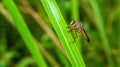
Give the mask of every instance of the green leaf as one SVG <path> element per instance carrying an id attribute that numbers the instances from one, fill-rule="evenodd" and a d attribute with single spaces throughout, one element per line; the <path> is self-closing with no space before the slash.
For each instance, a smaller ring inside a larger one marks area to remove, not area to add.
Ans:
<path id="1" fill-rule="evenodd" d="M 106 56 L 107 59 L 110 66 L 110 67 L 114 67 L 114 65 L 111 54 L 110 49 L 109 43 L 108 43 L 105 31 L 104 22 L 103 18 L 102 20 L 102 14 L 101 16 L 99 8 L 96 1 L 97 0 L 88 0 L 93 10 L 93 12 L 95 19 L 96 25 L 98 29 L 100 37 L 102 41 L 102 45 L 104 49 Z"/>
<path id="2" fill-rule="evenodd" d="M 75 43 L 72 42 L 74 41 L 73 38 L 69 32 L 66 32 L 69 30 L 66 28 L 67 26 L 63 17 L 61 14 L 61 13 L 55 1 L 56 0 L 41 0 L 42 3 L 49 17 L 56 32 L 64 48 L 71 63 L 73 67 L 85 67 L 85 65 L 80 53 Z"/>
<path id="3" fill-rule="evenodd" d="M 31 34 L 30 33 L 30 32 L 24 21 L 17 8 L 13 1 L 14 0 L 3 0 L 5 5 L 8 9 L 8 11 L 9 11 L 11 15 L 15 25 L 18 31 L 22 38 L 25 43 L 25 44 L 34 58 L 37 63 L 39 67 L 47 67 L 47 66 L 41 54 L 40 53 L 38 46 L 35 42 Z"/>

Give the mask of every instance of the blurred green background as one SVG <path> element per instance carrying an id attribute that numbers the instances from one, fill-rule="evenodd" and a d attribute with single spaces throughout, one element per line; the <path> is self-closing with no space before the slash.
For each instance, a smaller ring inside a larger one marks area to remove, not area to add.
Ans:
<path id="1" fill-rule="evenodd" d="M 15 18 L 12 17 L 18 14 L 14 13 L 14 9 L 10 8 L 9 9 L 10 5 L 9 4 L 13 5 L 14 4 L 8 2 L 8 3 L 4 0 L 2 1 L 0 0 L 0 67 L 40 67 L 39 63 L 42 63 L 49 67 L 69 67 L 73 66 L 74 67 L 67 57 L 70 55 L 66 55 L 66 52 L 61 44 L 61 41 L 59 41 L 58 34 L 56 34 L 55 30 L 51 23 L 51 21 L 46 12 L 44 7 L 43 6 L 44 3 L 41 2 L 41 0 L 10 0 L 14 2 L 16 7 L 15 8 L 19 10 L 21 17 L 22 15 L 22 19 L 17 18 L 20 16 L 16 16 Z M 85 39 L 80 36 L 76 39 L 76 44 L 80 54 L 81 54 L 86 67 L 120 67 L 120 0 L 55 0 L 57 4 L 66 23 L 67 24 L 69 24 L 73 19 L 79 22 L 80 20 L 83 24 L 83 26 L 86 32 L 90 39 L 90 43 L 88 43 Z M 39 51 L 41 57 L 43 61 L 39 60 L 37 64 L 36 61 L 39 55 Z M 22 28 L 22 24 L 18 24 L 24 19 L 23 27 Z M 15 23 L 15 21 L 18 21 L 19 23 Z M 35 42 L 36 43 L 38 44 L 34 46 Z M 26 29 L 23 28 L 25 27 Z M 27 38 L 28 35 L 28 40 Z"/>

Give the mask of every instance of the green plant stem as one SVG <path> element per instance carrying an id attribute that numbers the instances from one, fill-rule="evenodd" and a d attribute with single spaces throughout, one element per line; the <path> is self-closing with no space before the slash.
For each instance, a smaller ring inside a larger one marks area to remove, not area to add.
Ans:
<path id="1" fill-rule="evenodd" d="M 77 48 L 75 43 L 73 43 L 73 39 L 70 33 L 68 32 L 66 31 L 68 31 L 66 27 L 67 27 L 67 26 L 63 18 L 63 16 L 62 16 L 60 11 L 55 1 L 56 0 L 41 0 L 42 3 L 49 17 L 56 32 L 64 48 L 71 63 L 73 67 L 85 67 L 85 65 L 81 56 L 80 52 L 78 50 L 78 48 Z"/>
<path id="2" fill-rule="evenodd" d="M 39 67 L 47 67 L 47 66 L 41 54 L 40 53 L 39 49 L 37 45 L 32 37 L 32 36 L 29 31 L 23 19 L 18 10 L 13 1 L 14 0 L 3 0 L 5 5 L 8 9 L 8 10 L 10 13 L 14 22 L 15 26 L 17 27 L 18 31 L 26 45 L 32 55 L 37 63 Z"/>
<path id="3" fill-rule="evenodd" d="M 79 20 L 79 9 L 78 11 L 79 7 L 77 6 L 79 6 L 78 2 L 79 4 L 78 0 L 71 0 L 71 13 L 72 17 L 71 15 L 72 19 Z"/>
<path id="4" fill-rule="evenodd" d="M 110 67 L 114 67 L 114 65 L 111 54 L 110 47 L 107 40 L 105 30 L 103 22 L 104 24 L 104 22 L 100 13 L 99 7 L 98 6 L 96 2 L 96 0 L 88 0 L 93 10 L 94 15 L 96 23 L 100 36 L 100 37 L 102 41 L 102 43 L 106 56 L 107 59 Z"/>
<path id="5" fill-rule="evenodd" d="M 71 4 L 71 17 L 73 18 L 70 18 L 77 21 L 81 21 L 79 19 L 79 14 L 80 16 L 79 12 L 80 14 L 79 9 L 79 4 L 78 0 L 70 0 Z M 82 52 L 81 45 L 81 38 L 78 38 L 74 41 L 76 41 L 77 46 L 80 51 L 81 52 Z"/>

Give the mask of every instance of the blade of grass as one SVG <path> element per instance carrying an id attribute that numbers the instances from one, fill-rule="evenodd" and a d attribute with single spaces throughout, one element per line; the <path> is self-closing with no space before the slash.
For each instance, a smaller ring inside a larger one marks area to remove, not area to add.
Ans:
<path id="1" fill-rule="evenodd" d="M 32 55 L 37 63 L 39 67 L 47 67 L 47 66 L 42 56 L 39 51 L 39 49 L 31 35 L 23 19 L 18 10 L 13 1 L 14 0 L 3 0 L 3 1 L 5 5 L 8 9 L 8 10 L 10 13 L 13 19 L 14 23 L 16 26 L 18 30 L 18 31 L 22 38 L 29 50 Z"/>
<path id="2" fill-rule="evenodd" d="M 85 67 L 85 65 L 80 53 L 78 50 L 78 48 L 77 48 L 75 43 L 73 43 L 73 39 L 70 33 L 68 32 L 66 31 L 68 31 L 66 27 L 67 27 L 67 26 L 64 20 L 58 7 L 55 1 L 56 0 L 41 0 L 42 3 L 49 17 L 56 32 L 64 48 L 71 63 L 73 67 Z"/>
<path id="3" fill-rule="evenodd" d="M 79 4 L 78 0 L 71 0 L 71 13 L 72 17 L 71 15 L 72 19 L 79 20 L 79 13 L 78 6 L 79 6 L 78 2 Z"/>
<path id="4" fill-rule="evenodd" d="M 3 4 L 1 2 L 0 5 L 0 12 L 4 17 L 5 15 L 6 20 L 7 18 L 8 20 L 12 25 L 13 23 L 12 18 L 11 17 L 6 9 L 5 9 Z"/>
<path id="5" fill-rule="evenodd" d="M 71 0 L 71 13 L 72 17 L 71 15 L 72 19 L 79 21 L 79 14 L 80 16 L 79 12 L 80 14 L 79 9 L 79 4 L 78 0 Z M 78 49 L 79 47 L 80 52 L 82 52 L 81 45 L 81 38 L 77 38 L 76 42 Z M 75 35 L 75 34 L 74 33 L 74 35 Z"/>
<path id="6" fill-rule="evenodd" d="M 81 6 L 84 11 L 87 15 L 91 22 L 94 26 L 95 27 L 96 27 L 94 23 L 95 23 L 92 12 L 89 5 L 88 6 L 88 2 L 87 4 L 85 0 L 81 0 L 80 3 Z"/>
<path id="7" fill-rule="evenodd" d="M 110 49 L 110 48 L 109 44 L 107 40 L 105 30 L 103 22 L 104 24 L 104 22 L 100 13 L 100 11 L 98 6 L 96 2 L 96 0 L 88 0 L 93 10 L 94 15 L 96 23 L 100 36 L 101 40 L 102 40 L 102 44 L 106 55 L 106 57 L 108 61 L 108 63 L 110 67 L 114 67 L 114 65 L 111 54 Z"/>
<path id="8" fill-rule="evenodd" d="M 63 48 L 55 34 L 53 32 L 45 23 L 41 18 L 37 12 L 30 6 L 26 0 L 21 0 L 21 2 L 25 8 L 29 13 L 31 16 L 32 14 L 32 17 L 36 20 L 39 25 L 47 34 L 53 41 L 55 44 L 65 56 L 66 56 L 66 55 Z"/>
<path id="9" fill-rule="evenodd" d="M 55 60 L 43 47 L 40 43 L 39 44 L 37 40 L 35 40 L 37 44 L 39 45 L 40 52 L 41 51 L 42 54 L 46 60 L 46 61 L 48 61 L 48 63 L 50 63 L 51 66 L 53 66 L 53 67 L 60 67 L 60 66 Z M 2 9 L 5 9 L 0 11 L 5 11 L 6 13 L 2 15 L 5 15 L 5 18 L 8 13 L 9 16 L 6 19 L 11 23 L 12 26 L 15 28 L 15 25 L 13 23 L 12 17 L 10 17 L 10 14 L 7 12 L 7 10 L 2 6 Z M 11 20 L 8 19 L 11 18 Z M 2 47 L 0 47 L 1 49 Z M 1 5 L 0 5 L 1 8 Z M 4 41 L 1 41 L 4 42 Z M 18 66 L 19 66 L 19 63 Z M 11 22 L 12 22 L 12 23 Z M 35 39 L 35 38 L 34 39 Z M 17 44 L 16 45 L 17 45 Z M 1 46 L 1 45 L 0 45 Z M 4 52 L 3 52 L 4 53 Z"/>

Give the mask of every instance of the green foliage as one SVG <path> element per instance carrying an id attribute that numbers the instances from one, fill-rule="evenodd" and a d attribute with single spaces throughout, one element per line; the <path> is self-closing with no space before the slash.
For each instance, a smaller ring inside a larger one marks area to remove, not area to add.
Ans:
<path id="1" fill-rule="evenodd" d="M 70 66 L 77 67 L 120 67 L 120 14 L 120 0 L 33 0 L 2 0 L 4 1 L 0 1 L 0 67 L 53 67 L 72 67 Z M 73 43 L 73 37 L 75 37 L 74 32 L 75 31 L 69 32 L 68 33 L 69 28 L 66 28 L 67 26 L 72 20 L 81 21 L 86 32 L 90 39 L 90 43 L 89 43 L 81 36 L 79 36 Z"/>
<path id="2" fill-rule="evenodd" d="M 41 0 L 44 7 L 49 17 L 56 32 L 64 48 L 71 63 L 73 67 L 81 67 L 81 66 L 85 67 L 85 65 L 79 51 L 78 52 L 78 48 L 77 48 L 75 43 L 73 43 L 73 39 L 69 32 L 67 32 L 67 27 L 66 29 L 67 26 L 64 20 L 58 7 L 55 1 L 53 0 L 49 1 L 51 0 Z"/>
<path id="3" fill-rule="evenodd" d="M 98 6 L 95 0 L 89 0 L 90 3 L 93 10 L 94 15 L 93 15 L 95 18 L 95 22 L 97 23 L 95 23 L 97 26 L 100 36 L 100 39 L 101 37 L 103 47 L 108 61 L 110 66 L 113 67 L 114 67 L 113 63 L 114 64 L 112 60 L 112 56 L 111 56 L 109 44 L 106 37 L 106 34 L 104 26 L 104 22 L 100 13 L 99 7 Z"/>
<path id="4" fill-rule="evenodd" d="M 4 2 L 5 6 L 9 9 L 8 10 L 10 13 L 14 21 L 14 23 L 16 27 L 19 32 L 19 33 L 21 36 L 27 47 L 32 55 L 35 59 L 38 65 L 44 67 L 46 67 L 47 66 L 44 60 L 43 59 L 43 58 L 40 53 L 39 51 L 39 47 L 38 49 L 37 45 L 31 35 L 24 21 L 17 8 L 12 0 L 6 1 L 8 0 L 4 0 Z"/>

